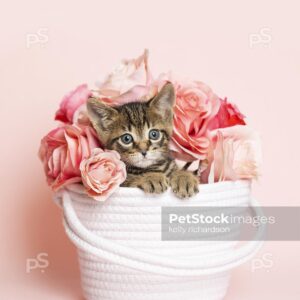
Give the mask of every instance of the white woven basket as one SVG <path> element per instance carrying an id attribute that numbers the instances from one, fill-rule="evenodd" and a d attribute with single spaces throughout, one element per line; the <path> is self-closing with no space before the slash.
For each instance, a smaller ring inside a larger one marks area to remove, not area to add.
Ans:
<path id="1" fill-rule="evenodd" d="M 224 182 L 200 186 L 200 194 L 188 200 L 179 200 L 169 191 L 161 195 L 147 195 L 140 190 L 133 188 L 121 188 L 103 203 L 96 202 L 85 195 L 80 185 L 74 185 L 56 194 L 56 200 L 63 206 L 65 228 L 69 237 L 78 249 L 83 291 L 86 299 L 91 300 L 178 300 L 215 300 L 223 298 L 228 287 L 231 269 L 241 264 L 254 255 L 261 245 L 260 241 L 251 241 L 241 247 L 236 248 L 236 242 L 232 241 L 161 241 L 161 206 L 242 206 L 255 205 L 251 199 L 251 184 L 247 181 Z M 256 235 L 262 235 L 261 228 Z"/>

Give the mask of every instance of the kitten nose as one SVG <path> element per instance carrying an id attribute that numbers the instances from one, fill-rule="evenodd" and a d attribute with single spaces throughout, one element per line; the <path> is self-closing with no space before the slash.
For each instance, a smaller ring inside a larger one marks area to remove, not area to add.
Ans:
<path id="1" fill-rule="evenodd" d="M 147 151 L 143 151 L 145 150 L 141 151 L 141 154 L 145 157 L 147 153 Z"/>

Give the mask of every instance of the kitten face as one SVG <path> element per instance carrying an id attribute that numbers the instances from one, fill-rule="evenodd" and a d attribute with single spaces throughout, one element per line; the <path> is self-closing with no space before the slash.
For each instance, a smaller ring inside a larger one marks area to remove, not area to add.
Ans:
<path id="1" fill-rule="evenodd" d="M 168 149 L 169 135 L 166 126 L 155 112 L 150 111 L 146 105 L 139 103 L 130 103 L 119 108 L 119 116 L 115 122 L 114 127 L 106 143 L 107 148 L 115 150 L 120 153 L 122 159 L 126 164 L 142 168 L 145 168 L 167 158 L 168 156 Z"/>
<path id="2" fill-rule="evenodd" d="M 145 103 L 135 102 L 112 108 L 102 103 L 97 99 L 90 99 L 88 103 L 88 110 L 90 118 L 105 148 L 115 150 L 120 153 L 122 159 L 128 166 L 132 166 L 140 168 L 146 168 L 152 165 L 162 163 L 169 155 L 168 143 L 172 132 L 173 106 L 174 100 L 174 90 L 172 84 L 167 84 L 155 98 Z"/>

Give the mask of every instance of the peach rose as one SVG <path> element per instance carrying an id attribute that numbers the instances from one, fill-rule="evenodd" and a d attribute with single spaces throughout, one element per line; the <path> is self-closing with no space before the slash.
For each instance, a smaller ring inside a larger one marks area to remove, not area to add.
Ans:
<path id="1" fill-rule="evenodd" d="M 209 122 L 208 128 L 211 130 L 239 125 L 246 125 L 245 120 L 244 122 L 245 117 L 239 110 L 237 106 L 227 101 L 227 98 L 223 99 L 225 100 L 220 99 L 220 108 L 218 112 L 214 118 Z"/>
<path id="2" fill-rule="evenodd" d="M 199 81 L 181 80 L 180 81 L 173 78 L 172 74 L 165 74 L 160 77 L 161 85 L 168 81 L 172 82 L 174 86 L 176 94 L 176 103 L 174 109 L 174 124 L 172 140 L 170 147 L 176 158 L 187 161 L 202 160 L 206 159 L 210 143 L 207 133 L 207 127 L 210 120 L 215 116 L 219 109 L 220 103 L 219 99 L 215 93 L 205 84 Z"/>
<path id="3" fill-rule="evenodd" d="M 146 49 L 143 54 L 136 59 L 123 60 L 121 64 L 109 75 L 103 83 L 99 83 L 98 86 L 99 90 L 97 91 L 95 96 L 101 98 L 101 101 L 114 105 L 121 105 L 130 102 L 143 99 L 145 98 L 145 95 L 149 94 L 153 80 L 152 76 L 149 69 L 148 62 L 148 52 Z"/>
<path id="4" fill-rule="evenodd" d="M 121 183 L 125 181 L 126 177 L 126 167 L 124 163 L 120 159 L 119 153 L 113 150 L 103 150 L 98 148 L 93 150 L 91 156 L 83 160 L 80 165 L 80 169 L 83 183 L 86 188 L 88 195 L 92 197 L 98 201 L 104 201 L 119 187 Z"/>
<path id="5" fill-rule="evenodd" d="M 236 125 L 238 126 L 229 127 L 212 131 L 211 134 L 214 149 L 213 154 L 213 163 L 211 168 L 214 173 L 214 181 L 234 180 L 243 179 L 254 179 L 258 177 L 262 158 L 260 140 L 258 134 L 250 129 L 246 126 Z"/>
<path id="6" fill-rule="evenodd" d="M 100 146 L 95 132 L 91 127 L 87 127 L 70 125 L 67 125 L 53 130 L 44 137 L 41 142 L 39 153 L 40 158 L 44 165 L 44 169 L 48 183 L 55 191 L 64 186 L 71 183 L 81 182 L 81 174 L 79 168 L 82 159 L 90 156 L 91 150 Z"/>
<path id="7" fill-rule="evenodd" d="M 69 124 L 75 123 L 76 121 L 74 118 L 75 115 L 77 120 L 78 114 L 76 114 L 76 112 L 80 107 L 86 103 L 89 96 L 91 96 L 91 92 L 88 88 L 86 84 L 82 84 L 68 94 L 64 96 L 64 97 L 61 102 L 59 110 L 56 112 L 55 119 Z"/>

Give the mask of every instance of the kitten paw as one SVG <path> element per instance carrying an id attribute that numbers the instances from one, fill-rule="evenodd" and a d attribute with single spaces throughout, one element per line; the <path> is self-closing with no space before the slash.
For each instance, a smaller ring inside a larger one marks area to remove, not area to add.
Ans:
<path id="1" fill-rule="evenodd" d="M 199 182 L 197 177 L 191 173 L 187 171 L 181 170 L 174 172 L 170 179 L 170 185 L 172 190 L 178 198 L 186 198 L 191 197 L 198 193 L 199 192 L 198 185 L 199 187 Z"/>
<path id="2" fill-rule="evenodd" d="M 159 194 L 165 192 L 168 188 L 168 179 L 164 174 L 158 173 L 153 173 L 145 175 L 144 175 L 138 186 L 142 190 L 147 193 L 154 193 Z"/>

